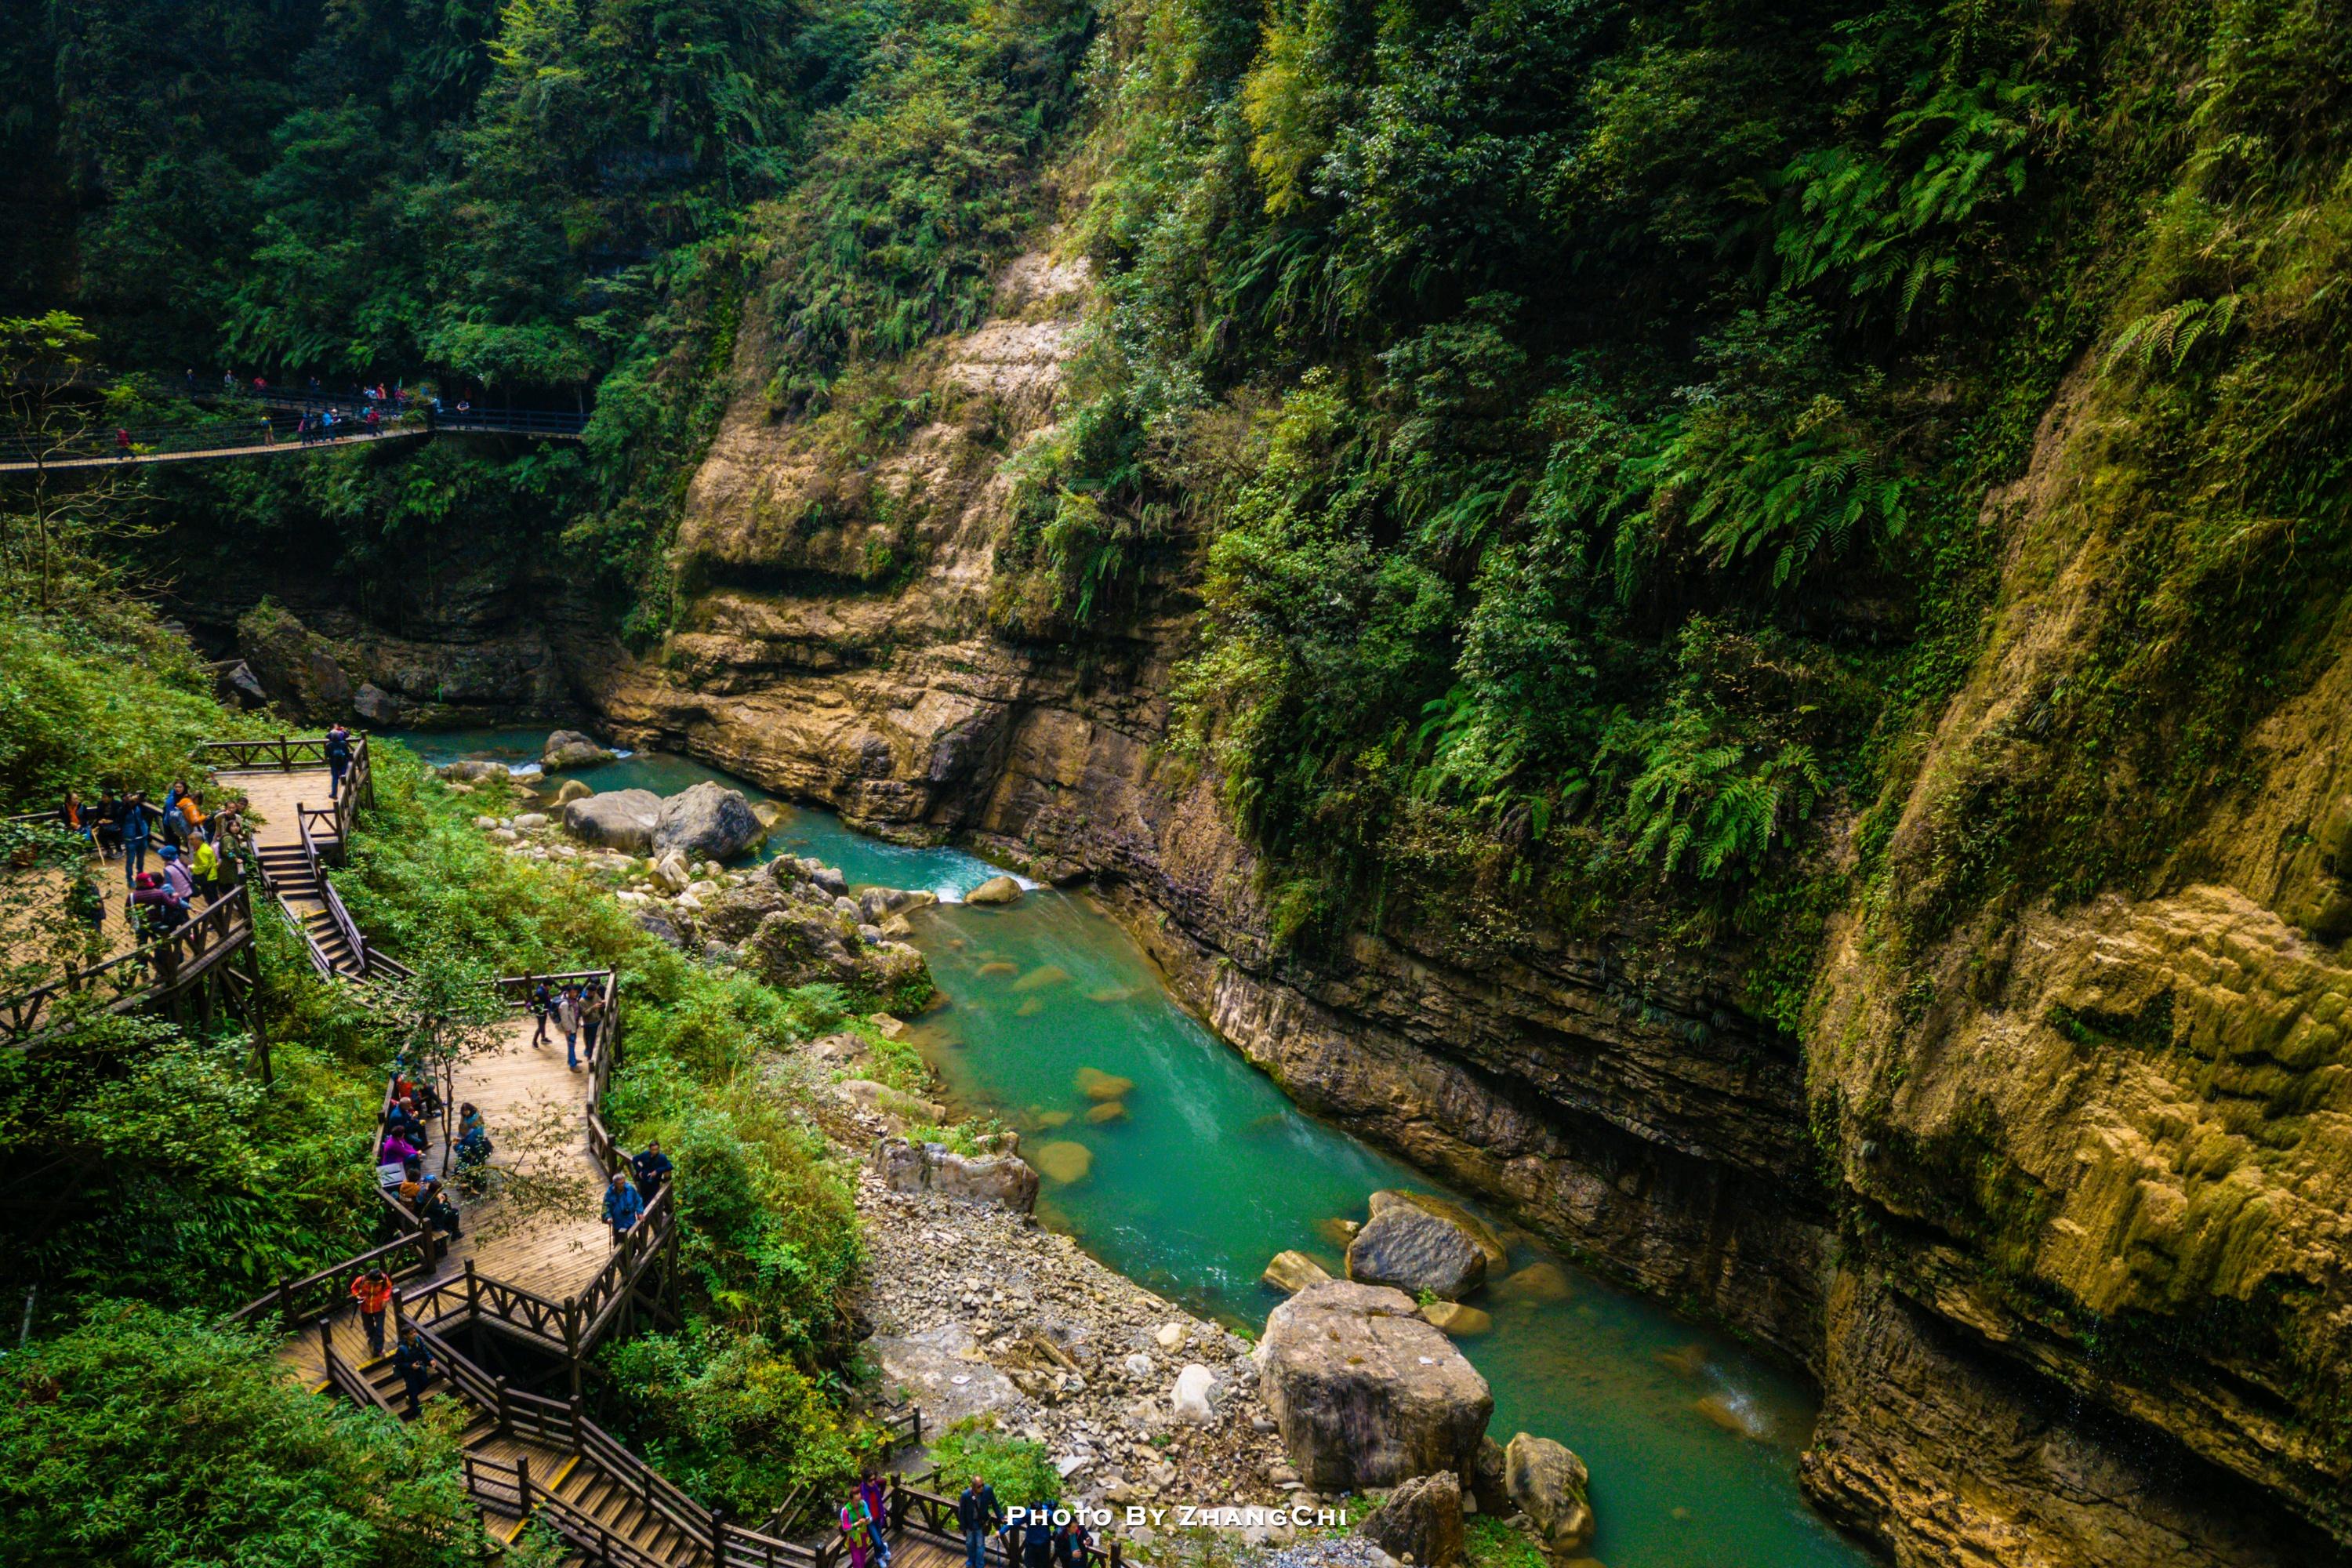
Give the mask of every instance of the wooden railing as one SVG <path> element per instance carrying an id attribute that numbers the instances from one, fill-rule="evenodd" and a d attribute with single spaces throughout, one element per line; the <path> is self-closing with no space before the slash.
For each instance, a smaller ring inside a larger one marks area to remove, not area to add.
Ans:
<path id="1" fill-rule="evenodd" d="M 264 769 L 275 766 L 279 772 L 327 767 L 325 734 L 311 737 L 278 736 L 272 739 L 209 741 L 198 744 L 192 759 L 215 769 Z M 352 758 L 342 784 L 331 808 L 299 808 L 321 820 L 321 827 L 331 827 L 339 845 L 348 841 L 352 823 L 361 805 L 373 805 L 372 762 L 366 734 L 351 733 Z"/>
<path id="2" fill-rule="evenodd" d="M 963 1539 L 953 1500 L 894 1478 L 888 1495 L 889 1522 L 894 1531 L 909 1532 L 951 1545 L 961 1552 Z M 1106 1547 L 1090 1544 L 1080 1549 L 1081 1562 L 1102 1568 L 1118 1568 L 1122 1562 L 1120 1544 L 1115 1538 Z M 1010 1568 L 1021 1568 L 1017 1563 L 1010 1563 L 997 1542 L 992 1539 L 984 1550 L 985 1561 Z"/>
<path id="3" fill-rule="evenodd" d="M 273 1311 L 291 1333 L 338 1310 L 348 1300 L 351 1282 L 372 1267 L 383 1267 L 395 1281 L 404 1275 L 431 1271 L 437 1254 L 428 1239 L 417 1234 L 407 1234 L 382 1246 L 343 1260 L 300 1279 L 281 1280 L 274 1289 L 230 1313 L 231 1321 L 257 1325 Z"/>
<path id="4" fill-rule="evenodd" d="M 194 983 L 226 957 L 244 948 L 252 939 L 252 923 L 245 889 L 239 885 L 194 914 L 186 923 L 169 935 L 87 969 L 69 970 L 59 980 L 0 1000 L 0 1036 L 22 1042 L 47 1027 L 60 998 L 98 992 L 107 1012 L 121 1012 L 163 998 Z"/>

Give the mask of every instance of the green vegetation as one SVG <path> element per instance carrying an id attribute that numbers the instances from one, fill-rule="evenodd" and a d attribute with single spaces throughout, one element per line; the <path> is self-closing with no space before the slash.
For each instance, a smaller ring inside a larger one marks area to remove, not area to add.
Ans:
<path id="1" fill-rule="evenodd" d="M 0 1376 L 0 1559 L 68 1568 L 172 1568 L 202 1563 L 368 1563 L 385 1568 L 447 1568 L 490 1561 L 489 1542 L 457 1474 L 456 1435 L 432 1421 L 407 1429 L 380 1415 L 319 1399 L 283 1373 L 268 1342 L 208 1327 L 202 1317 L 126 1301 L 98 1310 L 81 1325 L 7 1361 Z"/>
<path id="2" fill-rule="evenodd" d="M 986 1480 L 1006 1509 L 1059 1499 L 1063 1486 L 1043 1444 L 1002 1433 L 993 1415 L 974 1415 L 953 1422 L 931 1442 L 929 1458 L 940 1473 L 941 1487 L 950 1494 L 961 1491 L 975 1474 Z"/>

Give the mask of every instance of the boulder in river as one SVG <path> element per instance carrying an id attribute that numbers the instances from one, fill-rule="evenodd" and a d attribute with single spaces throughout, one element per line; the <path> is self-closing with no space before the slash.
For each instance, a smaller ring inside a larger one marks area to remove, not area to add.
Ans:
<path id="1" fill-rule="evenodd" d="M 1295 1468 L 1308 1488 L 1327 1494 L 1390 1486 L 1441 1469 L 1462 1471 L 1472 1463 L 1494 1403 L 1488 1385 L 1443 1333 L 1417 1315 L 1414 1300 L 1398 1289 L 1336 1280 L 1309 1286 L 1273 1310 L 1258 1352 L 1261 1391 Z"/>
<path id="2" fill-rule="evenodd" d="M 1001 905 L 1013 903 L 1022 897 L 1022 889 L 1011 876 L 1001 875 L 987 879 L 965 895 L 967 904 L 982 905 Z"/>
<path id="3" fill-rule="evenodd" d="M 567 769 L 594 766 L 615 760 L 615 754 L 582 731 L 560 730 L 548 735 L 540 765 L 544 773 L 552 773 Z"/>
<path id="4" fill-rule="evenodd" d="M 1134 1080 L 1127 1077 L 1110 1074 L 1091 1067 L 1081 1067 L 1076 1073 L 1074 1081 L 1079 1092 L 1090 1100 L 1099 1101 L 1122 1100 L 1134 1089 Z"/>
<path id="5" fill-rule="evenodd" d="M 1356 1531 L 1395 1558 L 1410 1562 L 1421 1568 L 1450 1568 L 1465 1561 L 1462 1480 L 1450 1469 L 1403 1481 L 1373 1512 L 1360 1521 Z"/>
<path id="6" fill-rule="evenodd" d="M 660 797 L 646 789 L 623 789 L 572 801 L 562 806 L 565 831 L 584 842 L 634 855 L 646 855 L 651 850 L 655 827 L 663 804 Z"/>
<path id="7" fill-rule="evenodd" d="M 1475 1289 L 1485 1280 L 1487 1258 L 1468 1232 L 1450 1219 L 1412 1204 L 1394 1203 L 1374 1214 L 1349 1246 L 1346 1260 L 1349 1278 L 1366 1284 L 1392 1286 L 1417 1293 L 1424 1290 L 1453 1300 Z"/>
<path id="8" fill-rule="evenodd" d="M 1287 1249 L 1275 1255 L 1262 1274 L 1262 1282 L 1291 1295 L 1312 1285 L 1327 1282 L 1332 1278 L 1322 1266 L 1306 1253 L 1293 1249 Z"/>
<path id="9" fill-rule="evenodd" d="M 1047 1177 L 1065 1185 L 1083 1180 L 1089 1173 L 1093 1161 L 1093 1152 L 1085 1145 L 1072 1141 L 1051 1141 L 1038 1146 L 1032 1152 L 1038 1169 Z"/>
<path id="10" fill-rule="evenodd" d="M 986 1203 L 1024 1213 L 1033 1210 L 1040 1185 L 1037 1173 L 1016 1155 L 1008 1152 L 979 1157 L 964 1156 L 938 1144 L 914 1144 L 902 1138 L 886 1138 L 877 1142 L 873 1164 L 887 1186 L 895 1191 L 928 1191 L 969 1202 Z"/>
<path id="11" fill-rule="evenodd" d="M 1589 1475 L 1582 1460 L 1561 1444 L 1521 1432 L 1504 1447 L 1505 1484 L 1510 1501 L 1526 1514 L 1552 1561 L 1564 1562 L 1580 1554 L 1594 1537 L 1595 1521 L 1589 1500 Z"/>
<path id="12" fill-rule="evenodd" d="M 506 778 L 510 776 L 505 764 L 476 759 L 463 759 L 437 766 L 436 772 L 442 780 L 454 783 L 478 784 L 495 778 Z"/>
<path id="13" fill-rule="evenodd" d="M 1488 1275 L 1497 1275 L 1507 1267 L 1508 1254 L 1501 1239 L 1486 1223 L 1459 1205 L 1433 1195 L 1407 1190 L 1385 1189 L 1373 1193 L 1369 1199 L 1369 1212 L 1376 1216 L 1393 1205 L 1408 1205 L 1450 1223 L 1464 1233 L 1485 1257 Z"/>
<path id="14" fill-rule="evenodd" d="M 662 801 L 653 834 L 654 846 L 657 853 L 677 852 L 692 859 L 726 860 L 740 854 L 761 842 L 766 836 L 741 793 L 707 780 Z"/>
<path id="15" fill-rule="evenodd" d="M 1454 1301 L 1441 1300 L 1426 1303 L 1420 1308 L 1422 1316 L 1443 1331 L 1456 1337 L 1473 1336 L 1489 1331 L 1493 1325 L 1492 1316 L 1486 1311 Z"/>
<path id="16" fill-rule="evenodd" d="M 574 779 L 566 779 L 559 785 L 552 798 L 551 804 L 559 808 L 567 805 L 574 801 L 590 797 L 594 792 L 584 781 Z"/>

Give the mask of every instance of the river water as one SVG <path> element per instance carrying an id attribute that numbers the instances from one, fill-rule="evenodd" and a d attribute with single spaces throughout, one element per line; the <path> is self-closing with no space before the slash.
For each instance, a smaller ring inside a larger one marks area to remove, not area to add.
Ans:
<path id="1" fill-rule="evenodd" d="M 1084 894 L 1037 889 L 1012 906 L 985 908 L 952 901 L 915 915 L 916 938 L 947 1001 L 917 1022 L 915 1036 L 962 1110 L 1001 1118 L 1047 1175 L 1038 1216 L 1115 1268 L 1197 1311 L 1255 1330 L 1280 1298 L 1257 1278 L 1275 1251 L 1297 1247 L 1340 1275 L 1340 1248 L 1323 1230 L 1330 1218 L 1364 1218 L 1368 1194 L 1388 1185 L 1447 1190 L 1291 1105 L 1274 1084 L 1175 1004 L 1132 940 Z M 1457 1342 L 1493 1386 L 1496 1438 L 1524 1430 L 1562 1441 L 1588 1462 L 1599 1531 L 1591 1554 L 1608 1568 L 1856 1568 L 1871 1560 L 1805 1508 L 1793 1474 L 1815 1413 L 1804 1383 L 1648 1300 L 1606 1285 L 1504 1228 L 1519 1283 L 1473 1299 L 1495 1318 L 1492 1331 Z M 896 847 L 854 832 L 823 811 L 793 806 L 761 854 L 814 855 L 859 885 L 929 889 L 953 901 L 998 869 L 961 850 Z M 758 800 L 772 798 L 747 783 L 673 755 L 644 754 L 572 774 L 599 791 L 638 786 L 667 794 L 714 777 Z M 544 731 L 467 731 L 406 737 L 429 761 L 535 759 Z M 1082 1072 L 1130 1079 L 1117 1120 L 1091 1121 Z"/>

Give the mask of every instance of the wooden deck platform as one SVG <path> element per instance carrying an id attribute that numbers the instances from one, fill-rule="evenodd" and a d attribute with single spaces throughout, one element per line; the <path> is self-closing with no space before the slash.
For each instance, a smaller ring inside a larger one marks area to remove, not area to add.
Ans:
<path id="1" fill-rule="evenodd" d="M 504 1194 L 471 1203 L 454 1190 L 454 1158 L 449 1156 L 447 1131 L 456 1125 L 456 1103 L 435 1127 L 425 1167 L 442 1176 L 460 1207 L 462 1236 L 451 1245 L 434 1279 L 459 1276 L 469 1259 L 480 1273 L 558 1302 L 576 1293 L 603 1268 L 612 1246 L 601 1215 L 603 1175 L 587 1145 L 588 1073 L 567 1068 L 562 1036 L 551 1021 L 545 1043 L 535 1043 L 535 1020 L 520 1014 L 504 1025 L 494 1048 L 460 1062 L 455 1077 L 457 1100 L 474 1103 L 483 1114 L 495 1150 L 490 1164 L 503 1174 Z M 346 1304 L 330 1323 L 337 1353 L 356 1365 L 372 1361 L 355 1308 Z M 316 1329 L 290 1341 L 280 1355 L 315 1386 L 326 1378 Z"/>

